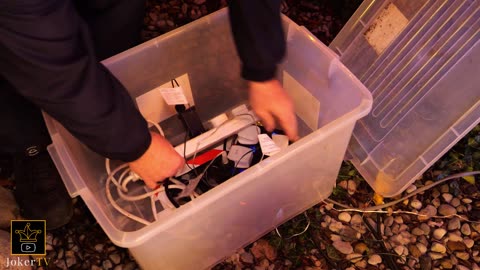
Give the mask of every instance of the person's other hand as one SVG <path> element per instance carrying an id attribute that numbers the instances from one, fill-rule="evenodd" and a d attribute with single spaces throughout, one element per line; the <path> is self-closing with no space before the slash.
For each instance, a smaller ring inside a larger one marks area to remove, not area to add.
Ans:
<path id="1" fill-rule="evenodd" d="M 144 154 L 138 159 L 129 163 L 130 168 L 143 179 L 145 183 L 149 188 L 153 189 L 158 185 L 157 182 L 162 181 L 176 174 L 180 168 L 182 168 L 184 164 L 184 159 L 177 153 L 173 147 L 164 137 L 159 134 L 154 132 L 150 132 L 152 138 L 150 146 Z"/>
<path id="2" fill-rule="evenodd" d="M 283 88 L 278 80 L 275 79 L 263 82 L 257 82 L 249 81 L 249 96 L 250 104 L 257 115 L 261 120 L 265 128 L 269 131 L 273 131 L 277 123 L 283 129 L 290 140 L 294 141 L 298 139 L 298 131 L 294 105 L 291 98 Z"/>

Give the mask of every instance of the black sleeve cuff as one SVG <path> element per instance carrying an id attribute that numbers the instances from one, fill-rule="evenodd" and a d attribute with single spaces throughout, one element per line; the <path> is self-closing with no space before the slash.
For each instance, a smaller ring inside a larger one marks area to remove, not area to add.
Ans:
<path id="1" fill-rule="evenodd" d="M 244 66 L 242 66 L 242 71 L 241 75 L 245 80 L 252 81 L 261 82 L 270 80 L 276 77 L 277 68 L 276 66 L 268 69 L 256 69 Z"/>

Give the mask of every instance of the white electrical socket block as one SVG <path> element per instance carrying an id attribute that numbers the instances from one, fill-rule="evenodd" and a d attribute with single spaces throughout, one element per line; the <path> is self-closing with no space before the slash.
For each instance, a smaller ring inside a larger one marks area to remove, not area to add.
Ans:
<path id="1" fill-rule="evenodd" d="M 208 131 L 198 136 L 187 141 L 186 144 L 181 144 L 175 147 L 175 151 L 183 156 L 185 152 L 185 157 L 188 158 L 192 157 L 196 153 L 194 152 L 198 153 L 206 149 L 215 145 L 225 139 L 237 133 L 241 130 L 250 125 L 254 124 L 254 119 L 249 115 L 240 115 L 226 122 L 222 125 L 217 128 Z M 178 175 L 185 173 L 185 169 L 177 174 Z"/>

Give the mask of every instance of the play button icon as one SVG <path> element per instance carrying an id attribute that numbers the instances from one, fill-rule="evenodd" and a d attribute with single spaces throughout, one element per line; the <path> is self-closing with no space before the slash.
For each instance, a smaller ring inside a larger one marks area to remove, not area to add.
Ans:
<path id="1" fill-rule="evenodd" d="M 35 252 L 36 248 L 36 244 L 34 243 L 22 243 L 21 246 L 21 251 L 27 253 L 31 253 Z"/>

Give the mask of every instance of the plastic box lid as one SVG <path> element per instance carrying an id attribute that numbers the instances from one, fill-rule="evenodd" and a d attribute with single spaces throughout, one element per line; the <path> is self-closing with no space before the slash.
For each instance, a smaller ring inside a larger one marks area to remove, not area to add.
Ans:
<path id="1" fill-rule="evenodd" d="M 415 180 L 469 131 L 480 122 L 480 76 L 478 76 L 478 66 L 480 62 L 480 8 L 479 1 L 393 0 L 370 0 L 364 2 L 329 47 L 341 56 L 341 61 L 357 76 L 372 93 L 374 102 L 371 113 L 357 124 L 348 150 L 356 167 L 376 192 L 387 197 L 398 195 Z"/>

